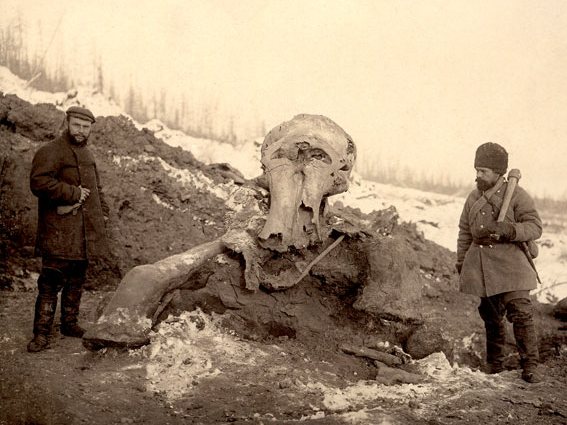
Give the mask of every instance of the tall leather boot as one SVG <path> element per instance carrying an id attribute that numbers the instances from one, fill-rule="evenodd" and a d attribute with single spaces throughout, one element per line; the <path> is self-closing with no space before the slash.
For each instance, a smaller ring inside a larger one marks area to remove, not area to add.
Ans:
<path id="1" fill-rule="evenodd" d="M 522 369 L 522 379 L 530 383 L 536 383 L 541 381 L 541 377 L 537 371 L 539 361 L 538 342 L 533 317 L 531 301 L 528 299 L 521 298 L 512 300 L 507 304 L 508 318 L 513 324 L 514 335 L 516 340 L 516 343 L 520 358 L 520 362 Z"/>
<path id="2" fill-rule="evenodd" d="M 63 275 L 59 270 L 50 268 L 43 268 L 38 279 L 38 294 L 35 305 L 34 323 L 33 328 L 34 337 L 27 346 L 28 352 L 37 352 L 48 348 L 49 342 L 49 335 L 51 332 L 57 305 L 57 295 L 63 281 Z"/>
<path id="3" fill-rule="evenodd" d="M 481 317 L 484 321 L 486 337 L 486 351 L 487 373 L 493 374 L 502 372 L 504 370 L 503 363 L 505 357 L 504 352 L 506 331 L 503 320 L 504 316 L 504 308 L 498 297 L 486 297 L 481 299 L 481 303 L 478 309 Z"/>
<path id="4" fill-rule="evenodd" d="M 66 336 L 81 338 L 86 331 L 78 325 L 78 320 L 80 305 L 82 294 L 82 287 L 85 279 L 86 267 L 86 262 L 80 261 L 73 261 L 69 266 L 69 276 L 61 294 L 61 333 Z"/>
<path id="5" fill-rule="evenodd" d="M 488 373 L 493 374 L 502 372 L 504 370 L 503 363 L 505 357 L 504 352 L 506 337 L 505 327 L 503 321 L 498 322 L 500 323 L 489 322 L 485 322 L 486 340 L 486 357 L 488 369 Z"/>

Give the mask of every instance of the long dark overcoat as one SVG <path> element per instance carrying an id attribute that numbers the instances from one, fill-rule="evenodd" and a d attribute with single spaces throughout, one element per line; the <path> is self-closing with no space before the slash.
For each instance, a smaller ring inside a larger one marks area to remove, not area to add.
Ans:
<path id="1" fill-rule="evenodd" d="M 85 144 L 81 146 L 72 143 L 69 135 L 66 131 L 61 137 L 41 147 L 34 156 L 30 176 L 30 188 L 34 195 L 38 197 L 38 224 L 36 244 L 36 254 L 45 257 L 78 260 L 106 256 L 108 248 L 105 231 L 104 216 L 108 216 L 108 208 L 102 197 L 100 181 L 94 157 Z M 90 194 L 83 204 L 76 212 L 62 215 L 57 213 L 57 205 L 73 205 L 79 201 L 81 192 L 79 186 L 90 189 Z"/>
<path id="2" fill-rule="evenodd" d="M 476 189 L 471 192 L 467 198 L 460 218 L 457 248 L 457 263 L 462 265 L 460 280 L 460 290 L 465 293 L 476 295 L 481 297 L 490 296 L 505 292 L 534 289 L 537 285 L 537 277 L 520 243 L 538 239 L 542 233 L 542 222 L 535 208 L 534 201 L 523 188 L 516 186 L 511 201 L 506 220 L 513 222 L 516 233 L 514 240 L 506 243 L 499 243 L 480 238 L 482 230 L 496 221 L 501 207 L 508 182 L 503 181 L 501 186 L 494 193 L 488 201 L 481 199 L 485 195 L 480 191 Z M 474 207 L 478 206 L 484 204 L 480 209 Z"/>

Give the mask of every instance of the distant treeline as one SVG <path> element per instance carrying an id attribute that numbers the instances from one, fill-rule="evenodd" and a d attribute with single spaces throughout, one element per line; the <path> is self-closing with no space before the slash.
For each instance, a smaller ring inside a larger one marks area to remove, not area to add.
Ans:
<path id="1" fill-rule="evenodd" d="M 38 53 L 31 55 L 29 54 L 23 34 L 23 25 L 19 20 L 12 25 L 5 28 L 1 28 L 0 35 L 0 65 L 4 66 L 11 70 L 14 74 L 27 81 L 30 86 L 40 90 L 55 92 L 70 90 L 72 83 L 61 67 L 53 72 L 47 73 L 44 64 L 45 54 Z"/>
<path id="2" fill-rule="evenodd" d="M 535 197 L 535 201 L 538 208 L 539 209 L 548 213 L 563 217 L 563 221 L 567 226 L 567 213 L 566 215 L 567 207 L 567 200 L 565 199 L 560 200 L 554 199 L 547 197 Z"/>
<path id="3" fill-rule="evenodd" d="M 454 196 L 460 196 L 465 197 L 474 187 L 474 183 L 466 184 L 454 180 L 447 174 L 440 174 L 436 175 L 416 172 L 408 167 L 402 166 L 397 162 L 387 164 L 375 159 L 371 159 L 357 164 L 357 170 L 365 179 L 379 183 L 422 190 L 428 192 L 439 193 Z M 538 208 L 547 213 L 557 215 L 563 215 L 567 218 L 567 199 L 556 199 L 545 196 L 534 196 L 534 200 Z"/>
<path id="4" fill-rule="evenodd" d="M 39 90 L 51 92 L 65 92 L 82 84 L 86 84 L 114 101 L 129 115 L 142 124 L 153 118 L 157 118 L 171 128 L 179 129 L 192 136 L 212 139 L 233 144 L 238 142 L 235 119 L 233 115 L 227 115 L 219 110 L 218 102 L 212 96 L 196 95 L 192 98 L 180 93 L 168 93 L 163 89 L 158 92 L 150 92 L 136 83 L 133 77 L 128 86 L 118 85 L 108 77 L 99 54 L 94 54 L 88 72 L 88 82 L 76 80 L 68 74 L 65 64 L 71 62 L 59 51 L 55 60 L 49 44 L 31 47 L 20 18 L 16 18 L 10 25 L 0 29 L 0 65 L 5 66 L 19 77 L 27 81 L 29 86 Z M 266 133 L 264 121 L 259 121 L 249 132 L 257 137 Z"/>
<path id="5" fill-rule="evenodd" d="M 436 174 L 424 172 L 417 172 L 409 167 L 401 164 L 399 161 L 387 162 L 374 158 L 359 158 L 357 161 L 357 170 L 365 179 L 379 183 L 390 184 L 401 187 L 408 187 L 430 192 L 439 193 L 455 196 L 466 196 L 472 188 L 472 185 L 466 185 L 462 182 L 456 181 L 447 173 L 440 173 Z"/>

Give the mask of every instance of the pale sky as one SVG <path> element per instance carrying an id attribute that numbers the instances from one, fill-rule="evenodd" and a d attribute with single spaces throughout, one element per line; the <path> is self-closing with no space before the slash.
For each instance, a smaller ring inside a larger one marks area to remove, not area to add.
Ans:
<path id="1" fill-rule="evenodd" d="M 167 1 L 44 1 L 0 0 L 1 26 L 14 25 L 13 17 L 20 9 L 27 31 L 36 32 L 40 21 L 44 41 L 39 50 L 44 52 L 52 36 L 45 62 L 54 66 L 61 61 L 77 80 L 92 78 L 93 57 L 100 56 L 106 76 L 126 88 L 130 79 L 149 93 L 164 89 L 172 96 L 182 93 L 217 104 L 220 116 L 233 116 L 242 133 L 264 120 L 268 129 L 299 113 L 323 114 L 334 120 L 353 136 L 363 161 L 395 162 L 427 174 L 445 173 L 464 183 L 474 179 L 473 160 L 476 146 L 487 141 L 499 142 L 510 152 L 510 167 L 522 170 L 522 185 L 536 195 L 567 196 L 565 159 L 567 150 L 567 0 L 495 0 L 336 1 L 330 0 L 274 1 L 265 0 Z"/>

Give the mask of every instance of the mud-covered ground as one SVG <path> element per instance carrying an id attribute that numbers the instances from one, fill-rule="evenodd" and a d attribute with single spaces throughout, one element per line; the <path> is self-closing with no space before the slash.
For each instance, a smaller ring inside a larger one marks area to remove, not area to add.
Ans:
<path id="1" fill-rule="evenodd" d="M 285 423 L 358 424 L 560 424 L 567 423 L 567 385 L 566 336 L 561 324 L 551 316 L 551 306 L 537 304 L 537 321 L 545 382 L 529 385 L 519 379 L 518 363 L 509 331 L 508 371 L 493 377 L 479 371 L 484 348 L 482 324 L 476 311 L 477 299 L 457 293 L 453 253 L 424 239 L 412 226 L 404 226 L 396 237 L 403 238 L 415 253 L 423 295 L 423 316 L 428 327 L 412 345 L 426 347 L 442 332 L 443 351 L 405 365 L 401 368 L 420 377 L 420 383 L 387 385 L 376 379 L 379 370 L 370 359 L 344 353 L 340 347 L 344 342 L 361 346 L 376 345 L 378 336 L 399 333 L 401 324 L 382 319 L 373 324 L 373 330 L 355 329 L 357 320 L 331 334 L 302 332 L 299 339 L 290 334 L 247 335 L 228 310 L 223 315 L 193 311 L 175 311 L 153 330 L 150 345 L 137 350 L 106 349 L 96 352 L 86 350 L 79 339 L 62 337 L 55 325 L 50 349 L 32 355 L 25 350 L 31 334 L 39 259 L 33 256 L 37 204 L 27 187 L 31 158 L 41 143 L 54 138 L 64 114 L 51 105 L 33 106 L 13 96 L 0 96 L 0 424 L 103 424 L 126 423 L 159 424 Z M 169 147 L 145 130 L 140 131 L 124 117 L 104 117 L 97 120 L 90 143 L 97 160 L 111 215 L 108 225 L 112 255 L 105 261 L 91 264 L 81 312 L 82 325 L 89 328 L 122 276 L 135 265 L 153 262 L 219 236 L 225 231 L 226 200 L 236 187 L 231 181 L 240 180 L 229 167 L 202 165 L 188 152 Z M 235 258 L 207 265 L 237 281 L 243 277 Z M 301 285 L 315 284 L 307 279 Z M 335 321 L 347 317 L 337 314 Z"/>
<path id="2" fill-rule="evenodd" d="M 244 340 L 218 326 L 209 316 L 196 312 L 171 317 L 156 328 L 149 346 L 137 350 L 121 351 L 110 349 L 94 352 L 86 350 L 79 339 L 60 336 L 55 326 L 51 341 L 51 348 L 39 353 L 27 353 L 26 345 L 31 337 L 32 315 L 35 291 L 0 292 L 0 424 L 116 424 L 125 423 L 158 424 L 286 423 L 357 424 L 567 424 L 567 366 L 565 349 L 558 353 L 559 345 L 548 347 L 542 369 L 545 379 L 540 384 L 528 384 L 519 379 L 519 370 L 512 370 L 492 376 L 464 367 L 450 367 L 444 355 L 428 357 L 405 369 L 420 373 L 424 380 L 418 384 L 382 385 L 375 381 L 377 370 L 370 360 L 343 353 L 333 340 L 317 347 L 284 337 L 260 341 Z M 480 338 L 478 321 L 474 315 L 475 300 L 463 299 L 457 294 L 440 294 L 435 303 L 442 300 L 451 318 L 451 329 L 475 329 L 470 336 Z M 87 327 L 97 315 L 97 307 L 106 293 L 86 291 L 81 314 L 82 323 Z M 546 321 L 550 319 L 540 310 Z"/>

